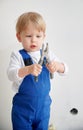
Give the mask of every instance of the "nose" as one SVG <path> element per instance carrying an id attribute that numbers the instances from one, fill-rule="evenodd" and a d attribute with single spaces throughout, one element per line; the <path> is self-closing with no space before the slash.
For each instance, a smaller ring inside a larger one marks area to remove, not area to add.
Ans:
<path id="1" fill-rule="evenodd" d="M 34 42 L 36 41 L 36 36 L 32 36 L 32 37 L 31 41 Z"/>

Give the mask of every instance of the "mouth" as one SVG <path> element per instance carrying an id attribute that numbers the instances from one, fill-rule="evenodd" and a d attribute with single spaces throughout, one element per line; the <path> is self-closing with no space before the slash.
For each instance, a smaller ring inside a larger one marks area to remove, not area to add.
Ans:
<path id="1" fill-rule="evenodd" d="M 34 49 L 35 47 L 36 49 L 36 45 L 31 45 L 30 48 Z"/>

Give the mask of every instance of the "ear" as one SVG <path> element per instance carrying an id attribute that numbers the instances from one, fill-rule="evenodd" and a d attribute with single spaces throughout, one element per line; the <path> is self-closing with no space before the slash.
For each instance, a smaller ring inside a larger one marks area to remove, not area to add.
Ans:
<path id="1" fill-rule="evenodd" d="M 19 33 L 17 33 L 16 36 L 19 42 L 21 42 L 21 38 Z"/>

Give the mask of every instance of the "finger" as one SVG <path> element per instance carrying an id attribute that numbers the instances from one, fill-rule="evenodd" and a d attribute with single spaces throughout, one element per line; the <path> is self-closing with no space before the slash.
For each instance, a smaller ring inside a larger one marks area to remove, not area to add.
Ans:
<path id="1" fill-rule="evenodd" d="M 37 69 L 40 73 L 42 70 L 42 66 L 38 64 Z"/>
<path id="2" fill-rule="evenodd" d="M 35 74 L 38 75 L 40 74 L 42 70 L 42 66 L 38 64 L 37 64 L 34 71 L 35 71 Z"/>

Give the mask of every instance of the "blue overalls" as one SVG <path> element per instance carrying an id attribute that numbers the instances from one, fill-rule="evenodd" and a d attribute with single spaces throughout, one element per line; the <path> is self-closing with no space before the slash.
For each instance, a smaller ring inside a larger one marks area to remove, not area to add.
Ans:
<path id="1" fill-rule="evenodd" d="M 51 99 L 49 95 L 50 87 L 50 83 L 49 72 L 45 65 L 43 63 L 42 71 L 40 75 L 38 77 L 38 82 L 35 82 L 33 74 L 32 76 L 31 74 L 25 77 L 19 88 L 18 93 L 17 92 L 13 99 L 12 116 L 12 118 L 13 130 L 48 130 L 49 119 L 50 115 L 50 109 Z M 24 49 L 19 51 L 23 58 L 25 65 L 29 65 L 33 64 L 32 60 L 29 54 L 28 54 Z"/>

